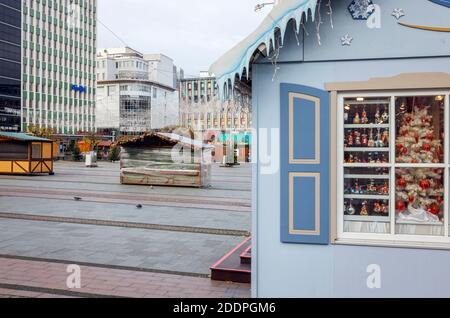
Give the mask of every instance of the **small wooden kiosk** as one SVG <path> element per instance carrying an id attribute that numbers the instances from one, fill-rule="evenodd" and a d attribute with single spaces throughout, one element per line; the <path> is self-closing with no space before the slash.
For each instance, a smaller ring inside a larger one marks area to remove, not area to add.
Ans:
<path id="1" fill-rule="evenodd" d="M 5 174 L 28 175 L 47 173 L 53 176 L 53 160 L 54 156 L 53 141 L 46 139 L 32 136 L 22 133 L 14 133 L 0 132 L 0 174 Z"/>
<path id="2" fill-rule="evenodd" d="M 211 178 L 211 154 L 213 147 L 192 139 L 171 133 L 154 132 L 150 132 L 141 136 L 128 140 L 121 141 L 118 143 L 121 147 L 121 184 L 146 185 L 174 186 L 183 187 L 206 187 L 210 186 Z"/>

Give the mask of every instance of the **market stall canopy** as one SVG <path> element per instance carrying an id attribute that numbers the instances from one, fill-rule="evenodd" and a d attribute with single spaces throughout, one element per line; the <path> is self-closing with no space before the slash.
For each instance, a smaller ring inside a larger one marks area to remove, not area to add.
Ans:
<path id="1" fill-rule="evenodd" d="M 271 47 L 271 43 L 275 43 L 275 35 L 278 30 L 281 34 L 281 39 L 283 39 L 286 31 L 287 26 L 290 20 L 295 20 L 298 31 L 302 21 L 303 13 L 308 18 L 309 12 L 314 13 L 317 5 L 318 0 L 279 0 L 269 14 L 255 31 L 224 55 L 210 67 L 210 73 L 216 75 L 217 80 L 221 97 L 223 97 L 225 85 L 231 82 L 231 87 L 234 87 L 235 75 L 242 77 L 245 69 L 248 77 L 250 66 L 255 52 L 267 50 Z M 315 14 L 311 14 L 313 21 Z"/>
<path id="2" fill-rule="evenodd" d="M 118 145 L 125 147 L 136 146 L 148 146 L 161 145 L 174 146 L 178 144 L 195 149 L 211 149 L 215 147 L 205 144 L 200 141 L 196 140 L 173 133 L 153 132 L 149 132 L 140 136 L 129 139 L 122 140 L 118 142 Z"/>
<path id="3" fill-rule="evenodd" d="M 0 140 L 5 140 L 20 141 L 39 142 L 52 142 L 51 140 L 43 138 L 33 136 L 23 133 L 14 133 L 4 132 L 0 132 Z"/>

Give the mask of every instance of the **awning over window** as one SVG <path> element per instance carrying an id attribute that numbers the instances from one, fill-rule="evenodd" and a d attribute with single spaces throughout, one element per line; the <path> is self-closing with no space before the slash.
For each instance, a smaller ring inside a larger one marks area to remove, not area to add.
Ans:
<path id="1" fill-rule="evenodd" d="M 248 77 L 251 60 L 258 48 L 262 49 L 269 48 L 271 43 L 275 43 L 275 32 L 279 29 L 281 33 L 281 37 L 283 40 L 288 22 L 292 19 L 296 20 L 297 30 L 299 30 L 303 13 L 308 19 L 308 10 L 314 13 L 318 0 L 279 0 L 269 14 L 258 28 L 251 34 L 223 56 L 211 66 L 210 73 L 215 74 L 217 79 L 221 95 L 223 96 L 224 87 L 226 83 L 230 83 L 233 88 L 236 74 L 242 77 L 245 68 Z M 311 14 L 313 19 L 316 14 Z"/>

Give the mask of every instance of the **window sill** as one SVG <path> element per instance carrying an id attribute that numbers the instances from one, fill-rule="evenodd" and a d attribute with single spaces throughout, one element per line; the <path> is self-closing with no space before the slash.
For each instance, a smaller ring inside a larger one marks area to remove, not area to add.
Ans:
<path id="1" fill-rule="evenodd" d="M 336 239 L 333 244 L 334 245 L 358 246 L 377 247 L 394 248 L 417 249 L 442 250 L 450 250 L 450 242 L 446 243 L 440 242 L 421 242 L 401 241 L 377 240 L 355 239 Z"/>

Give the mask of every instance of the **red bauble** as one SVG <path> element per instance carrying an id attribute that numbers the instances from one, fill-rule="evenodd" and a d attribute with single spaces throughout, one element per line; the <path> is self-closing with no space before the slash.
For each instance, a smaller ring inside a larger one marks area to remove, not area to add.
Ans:
<path id="1" fill-rule="evenodd" d="M 433 134 L 429 133 L 430 134 L 427 134 L 426 138 L 427 140 L 432 141 L 434 138 Z"/>
<path id="2" fill-rule="evenodd" d="M 415 201 L 415 197 L 412 195 L 410 196 L 409 197 L 409 202 L 412 203 Z"/>
<path id="3" fill-rule="evenodd" d="M 404 147 L 402 144 L 397 144 L 396 147 L 400 152 Z"/>
<path id="4" fill-rule="evenodd" d="M 409 116 L 408 115 L 405 119 L 406 123 L 408 123 L 409 124 L 412 120 L 413 119 Z"/>
<path id="5" fill-rule="evenodd" d="M 427 143 L 425 145 L 424 143 L 422 149 L 425 151 L 430 151 L 431 149 L 431 145 Z"/>
<path id="6" fill-rule="evenodd" d="M 402 153 L 403 155 L 407 155 L 409 152 L 409 150 L 405 147 L 403 148 L 402 149 Z"/>
<path id="7" fill-rule="evenodd" d="M 443 198 L 439 196 L 438 198 L 437 196 L 437 202 L 440 204 L 442 204 L 443 200 Z"/>
<path id="8" fill-rule="evenodd" d="M 406 209 L 406 205 L 404 201 L 397 201 L 396 204 L 396 210 L 398 213 L 402 212 Z"/>
<path id="9" fill-rule="evenodd" d="M 407 183 L 405 179 L 401 178 L 398 180 L 398 186 L 402 188 L 406 187 Z"/>
<path id="10" fill-rule="evenodd" d="M 437 204 L 433 204 L 429 209 L 429 212 L 433 214 L 434 215 L 439 215 L 440 213 L 440 208 Z"/>
<path id="11" fill-rule="evenodd" d="M 424 190 L 429 189 L 430 187 L 430 182 L 427 180 L 421 180 L 419 186 L 420 184 L 420 187 Z"/>

